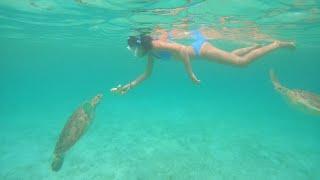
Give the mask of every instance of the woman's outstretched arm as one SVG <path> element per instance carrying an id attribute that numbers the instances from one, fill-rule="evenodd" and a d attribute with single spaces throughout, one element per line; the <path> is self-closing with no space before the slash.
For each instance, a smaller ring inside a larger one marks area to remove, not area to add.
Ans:
<path id="1" fill-rule="evenodd" d="M 113 93 L 117 93 L 121 94 L 121 95 L 126 93 L 131 89 L 135 87 L 150 76 L 152 72 L 154 61 L 153 57 L 149 55 L 148 58 L 147 66 L 145 72 L 136 78 L 136 79 L 129 83 L 123 86 L 122 85 L 118 85 L 117 87 L 111 89 L 112 94 Z"/>

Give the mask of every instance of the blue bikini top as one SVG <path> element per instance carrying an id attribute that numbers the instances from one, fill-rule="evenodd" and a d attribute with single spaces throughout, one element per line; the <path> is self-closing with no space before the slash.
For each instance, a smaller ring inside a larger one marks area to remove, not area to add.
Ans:
<path id="1" fill-rule="evenodd" d="M 194 38 L 194 42 L 190 45 L 192 46 L 194 50 L 196 55 L 199 56 L 200 54 L 201 48 L 206 41 L 207 41 L 206 39 L 199 30 L 194 30 L 191 32 L 192 38 L 193 40 Z M 168 60 L 172 57 L 172 53 L 169 52 L 164 50 L 159 51 L 153 52 L 152 51 L 152 56 L 158 59 L 167 60 Z M 168 39 L 168 40 L 172 40 L 172 36 L 173 37 L 171 32 L 169 32 Z"/>
<path id="2" fill-rule="evenodd" d="M 168 51 L 164 50 L 159 50 L 161 51 L 152 52 L 152 54 L 151 55 L 156 58 L 159 59 L 163 60 L 167 60 L 171 59 L 172 55 L 173 54 Z M 172 32 L 169 32 L 168 35 L 168 39 L 170 42 L 173 38 Z"/>

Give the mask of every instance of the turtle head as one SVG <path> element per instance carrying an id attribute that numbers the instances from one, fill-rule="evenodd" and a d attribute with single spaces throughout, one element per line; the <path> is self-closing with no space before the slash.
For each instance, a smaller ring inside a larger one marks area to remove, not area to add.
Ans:
<path id="1" fill-rule="evenodd" d="M 101 93 L 97 94 L 91 101 L 91 105 L 93 106 L 97 106 L 95 105 L 99 104 L 103 97 L 103 95 L 104 94 Z"/>

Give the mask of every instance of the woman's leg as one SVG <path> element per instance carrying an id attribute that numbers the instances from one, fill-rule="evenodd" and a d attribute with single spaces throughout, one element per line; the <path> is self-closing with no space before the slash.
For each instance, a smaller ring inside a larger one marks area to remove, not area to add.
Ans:
<path id="1" fill-rule="evenodd" d="M 284 42 L 276 41 L 270 44 L 253 50 L 244 55 L 245 56 L 240 56 L 236 54 L 228 52 L 225 51 L 217 48 L 208 43 L 203 46 L 201 50 L 201 56 L 210 60 L 217 60 L 222 63 L 226 63 L 236 65 L 246 65 L 252 62 L 258 58 L 276 49 L 284 47 L 294 47 L 294 44 L 291 42 Z"/>
<path id="2" fill-rule="evenodd" d="M 242 64 L 247 64 L 268 53 L 276 49 L 281 48 L 286 48 L 284 47 L 290 48 L 294 48 L 295 46 L 296 45 L 292 42 L 288 42 L 274 41 L 274 42 L 270 44 L 254 50 L 243 56 L 242 57 Z"/>
<path id="3" fill-rule="evenodd" d="M 254 50 L 261 47 L 261 45 L 254 45 L 254 46 L 243 48 L 237 49 L 233 51 L 232 52 L 232 53 L 237 55 L 242 56 L 252 51 L 253 50 Z"/>

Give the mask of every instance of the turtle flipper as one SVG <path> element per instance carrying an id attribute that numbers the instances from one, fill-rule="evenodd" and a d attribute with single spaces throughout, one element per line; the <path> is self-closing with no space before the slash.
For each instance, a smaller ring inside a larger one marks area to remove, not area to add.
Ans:
<path id="1" fill-rule="evenodd" d="M 272 69 L 270 69 L 269 72 L 270 78 L 274 86 L 277 87 L 281 86 L 281 85 L 278 79 L 275 74 L 274 70 Z"/>
<path id="2" fill-rule="evenodd" d="M 63 164 L 64 159 L 63 155 L 59 155 L 55 154 L 51 165 L 52 170 L 57 172 L 58 171 L 59 171 Z"/>
<path id="3" fill-rule="evenodd" d="M 270 78 L 275 89 L 284 95 L 287 95 L 289 91 L 289 89 L 285 87 L 281 84 L 276 76 L 276 75 L 273 69 L 270 69 L 269 73 L 270 77 Z"/>

